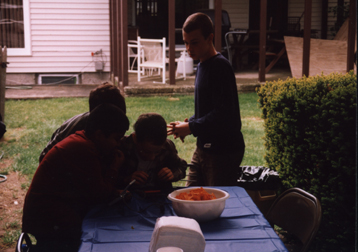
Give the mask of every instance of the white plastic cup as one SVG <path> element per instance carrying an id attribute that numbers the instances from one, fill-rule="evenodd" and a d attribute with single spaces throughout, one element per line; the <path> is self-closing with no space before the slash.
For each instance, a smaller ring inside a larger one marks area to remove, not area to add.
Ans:
<path id="1" fill-rule="evenodd" d="M 164 247 L 160 248 L 156 251 L 159 252 L 182 252 L 184 251 L 180 248 L 176 247 Z"/>

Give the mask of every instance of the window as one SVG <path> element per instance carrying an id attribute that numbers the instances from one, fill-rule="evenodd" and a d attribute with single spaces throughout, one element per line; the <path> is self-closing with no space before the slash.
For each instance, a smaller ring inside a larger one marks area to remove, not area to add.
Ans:
<path id="1" fill-rule="evenodd" d="M 38 77 L 38 84 L 42 85 L 45 84 L 53 85 L 58 84 L 79 84 L 79 75 L 77 74 L 70 75 L 66 74 L 40 74 Z"/>
<path id="2" fill-rule="evenodd" d="M 137 14 L 138 15 L 143 14 L 141 15 L 152 16 L 156 16 L 158 15 L 158 11 L 157 4 L 158 6 L 157 0 L 137 0 L 136 4 Z"/>
<path id="3" fill-rule="evenodd" d="M 19 55 L 17 56 L 27 55 L 31 55 L 30 45 L 29 18 L 29 0 L 0 0 L 0 43 L 2 47 L 6 46 L 8 49 L 8 55 L 10 56 Z"/>

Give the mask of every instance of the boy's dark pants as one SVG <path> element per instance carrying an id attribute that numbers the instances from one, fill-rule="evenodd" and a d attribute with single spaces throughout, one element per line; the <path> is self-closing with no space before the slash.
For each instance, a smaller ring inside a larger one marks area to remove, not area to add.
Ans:
<path id="1" fill-rule="evenodd" d="M 197 147 L 194 153 L 191 161 L 194 166 L 189 168 L 189 180 L 193 180 L 196 182 L 190 181 L 187 182 L 186 186 L 237 186 L 238 170 L 244 155 L 244 149 L 240 150 L 237 150 L 219 154 L 207 152 Z"/>

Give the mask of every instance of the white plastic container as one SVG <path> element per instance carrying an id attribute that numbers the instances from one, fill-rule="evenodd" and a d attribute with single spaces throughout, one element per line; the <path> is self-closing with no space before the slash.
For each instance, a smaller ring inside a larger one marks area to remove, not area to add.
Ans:
<path id="1" fill-rule="evenodd" d="M 206 243 L 202 232 L 200 226 L 197 221 L 193 219 L 175 216 L 164 216 L 157 219 L 152 235 L 149 247 L 149 252 L 155 252 L 159 249 L 165 247 L 176 247 L 181 249 L 186 252 L 204 252 Z"/>
<path id="2" fill-rule="evenodd" d="M 179 62 L 178 60 L 177 73 L 183 74 L 184 72 L 184 53 L 185 55 L 185 73 L 188 74 L 193 74 L 194 71 L 193 68 L 194 63 L 192 58 L 189 56 L 187 52 L 182 52 L 180 58 Z"/>
<path id="3" fill-rule="evenodd" d="M 159 252 L 182 252 L 184 251 L 180 248 L 176 247 L 164 247 L 160 248 L 156 251 Z"/>

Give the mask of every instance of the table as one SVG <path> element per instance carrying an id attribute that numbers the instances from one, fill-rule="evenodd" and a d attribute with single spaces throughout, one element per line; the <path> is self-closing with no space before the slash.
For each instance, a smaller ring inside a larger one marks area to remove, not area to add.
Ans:
<path id="1" fill-rule="evenodd" d="M 252 52 L 258 53 L 259 47 L 259 43 L 252 43 L 247 41 L 247 39 L 252 36 L 250 35 L 257 36 L 260 34 L 260 30 L 235 29 L 235 30 L 227 32 L 225 35 L 226 48 L 228 55 L 228 59 L 231 64 L 235 70 L 242 68 L 242 60 L 243 56 Z M 266 30 L 267 40 L 272 35 L 278 33 L 278 30 Z M 282 55 L 285 52 L 280 52 L 277 61 L 275 57 L 275 62 L 271 64 L 266 69 L 266 73 L 268 72 Z M 253 68 L 258 68 L 258 62 Z M 270 53 L 266 51 L 266 56 L 270 55 Z"/>
<path id="2" fill-rule="evenodd" d="M 124 251 L 128 252 L 133 251 L 148 251 L 149 246 L 156 219 L 162 216 L 171 216 L 175 215 L 170 202 L 164 194 L 154 199 L 133 198 L 128 205 L 131 209 L 127 207 L 122 203 L 111 207 L 99 206 L 92 210 L 86 217 L 83 222 L 82 228 L 83 232 L 82 237 L 82 242 L 79 252 Z M 204 223 L 199 223 L 206 241 L 206 245 L 205 252 L 236 251 L 268 252 L 273 251 L 287 252 L 287 249 L 243 188 L 239 187 L 215 187 L 226 191 L 231 195 L 226 202 L 225 208 L 222 214 L 218 219 Z M 134 212 L 143 210 L 140 213 Z"/>

